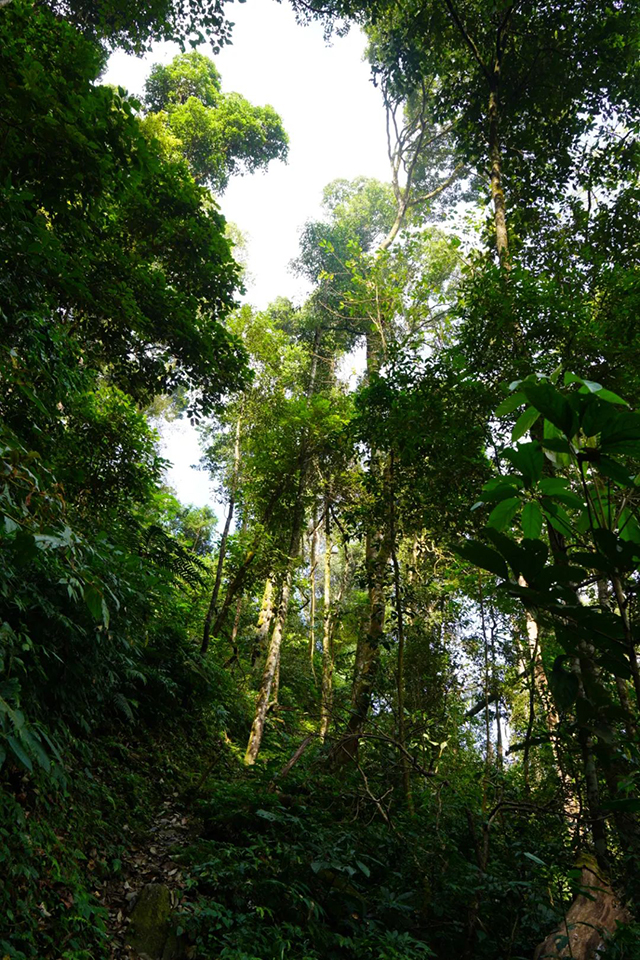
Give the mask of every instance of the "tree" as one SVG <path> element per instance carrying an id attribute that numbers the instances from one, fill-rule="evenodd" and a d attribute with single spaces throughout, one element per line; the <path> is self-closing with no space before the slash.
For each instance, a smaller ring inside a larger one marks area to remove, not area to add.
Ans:
<path id="1" fill-rule="evenodd" d="M 46 5 L 56 17 L 64 17 L 81 33 L 104 44 L 107 48 L 118 47 L 137 53 L 145 52 L 153 40 L 172 40 L 184 44 L 186 38 L 192 43 L 202 42 L 206 36 L 212 43 L 216 51 L 223 45 L 230 42 L 232 24 L 225 20 L 223 10 L 225 0 L 153 0 L 140 8 L 119 0 L 73 0 L 64 3 L 59 0 L 47 0 Z M 0 9 L 11 4 L 15 0 L 1 0 Z"/>
<path id="2" fill-rule="evenodd" d="M 302 17 L 317 16 L 352 19 L 366 27 L 371 40 L 370 56 L 375 75 L 408 98 L 425 83 L 433 83 L 431 108 L 434 118 L 449 129 L 463 159 L 476 168 L 489 187 L 494 209 L 494 239 L 500 260 L 508 257 L 507 193 L 514 209 L 524 209 L 559 198 L 573 174 L 575 152 L 594 127 L 599 113 L 617 109 L 625 117 L 637 84 L 637 66 L 631 42 L 637 10 L 631 2 L 614 7 L 579 2 L 561 8 L 545 1 L 525 7 L 505 1 L 489 11 L 484 4 L 459 4 L 455 2 L 394 4 L 383 0 L 365 4 L 355 0 L 291 2 Z"/>
<path id="3" fill-rule="evenodd" d="M 613 811 L 622 849 L 637 850 L 639 826 L 626 814 L 636 810 L 637 802 L 618 796 L 618 785 L 627 773 L 622 755 L 609 752 L 619 738 L 635 737 L 637 709 L 640 705 L 640 676 L 633 633 L 629 578 L 634 576 L 639 537 L 632 482 L 640 435 L 640 420 L 620 397 L 600 385 L 567 372 L 562 390 L 546 379 L 533 376 L 513 385 L 514 391 L 498 409 L 503 415 L 527 404 L 511 434 L 518 440 L 539 418 L 544 419 L 543 437 L 506 448 L 503 454 L 512 466 L 508 474 L 485 485 L 482 504 L 492 503 L 485 534 L 491 546 L 472 540 L 459 546 L 460 554 L 504 579 L 506 589 L 534 612 L 537 622 L 552 627 L 555 637 L 554 660 L 548 678 L 558 707 L 563 714 L 574 709 L 583 769 L 583 782 L 595 851 L 603 870 L 609 867 L 608 839 L 602 809 Z M 556 464 L 555 476 L 543 476 L 545 454 Z M 509 529 L 518 517 L 523 539 L 519 542 Z M 609 797 L 603 802 L 600 763 Z M 549 640 L 543 637 L 543 652 L 550 661 Z M 545 543 L 543 520 L 550 526 L 549 545 Z M 620 704 L 613 704 L 613 688 Z M 628 879 L 633 890 L 633 870 Z"/>
<path id="4" fill-rule="evenodd" d="M 85 369 L 99 369 L 107 379 L 142 402 L 149 402 L 156 394 L 182 388 L 191 392 L 193 410 L 212 406 L 224 391 L 241 386 L 246 371 L 243 354 L 221 323 L 233 305 L 238 273 L 224 234 L 224 221 L 205 191 L 196 185 L 183 162 L 163 159 L 156 141 L 145 138 L 131 100 L 115 89 L 93 85 L 100 66 L 100 53 L 65 23 L 56 22 L 49 13 L 16 2 L 2 12 L 3 52 L 2 71 L 4 148 L 3 152 L 2 259 L 8 265 L 3 280 L 3 337 L 46 390 L 63 376 L 53 370 L 57 351 L 75 353 Z M 51 335 L 60 346 L 39 356 L 33 344 Z M 52 410 L 61 399 L 59 384 L 53 386 Z M 35 133 L 35 139 L 24 139 L 25 124 Z M 56 323 L 51 327 L 47 320 L 55 311 Z"/>
<path id="5" fill-rule="evenodd" d="M 146 83 L 145 104 L 155 120 L 165 126 L 170 138 L 171 151 L 186 158 L 197 182 L 208 185 L 217 193 L 223 193 L 231 176 L 263 169 L 274 159 L 287 160 L 288 139 L 279 116 L 271 106 L 254 107 L 238 93 L 224 94 L 221 89 L 221 78 L 214 64 L 202 54 L 193 52 L 177 56 L 169 65 L 155 64 Z"/>

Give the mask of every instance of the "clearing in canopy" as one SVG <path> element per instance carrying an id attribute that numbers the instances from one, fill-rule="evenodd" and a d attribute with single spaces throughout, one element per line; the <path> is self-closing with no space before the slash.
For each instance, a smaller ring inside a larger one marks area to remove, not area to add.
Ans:
<path id="1" fill-rule="evenodd" d="M 387 180 L 329 176 L 315 215 L 301 223 L 293 270 L 309 293 L 257 308 L 244 293 L 249 272 L 242 226 L 225 221 L 225 191 L 231 180 L 281 165 L 296 146 L 277 108 L 230 90 L 213 56 L 233 56 L 232 6 L 219 0 L 0 1 L 0 959 L 7 960 L 582 960 L 640 959 L 640 3 L 596 0 L 282 0 L 299 32 L 323 30 L 328 43 L 362 30 L 390 155 Z M 215 497 L 199 507 L 167 485 L 161 438 L 170 419 L 195 429 Z M 111 52 L 147 53 L 147 77 L 141 97 L 100 81 Z M 296 75 L 290 81 L 309 90 L 319 77 Z"/>

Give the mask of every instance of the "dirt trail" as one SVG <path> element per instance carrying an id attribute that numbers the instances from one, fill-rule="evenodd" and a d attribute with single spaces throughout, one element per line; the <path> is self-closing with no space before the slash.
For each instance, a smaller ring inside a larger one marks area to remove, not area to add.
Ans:
<path id="1" fill-rule="evenodd" d="M 182 900 L 184 888 L 183 870 L 171 855 L 185 845 L 199 832 L 199 826 L 185 811 L 175 796 L 162 802 L 146 837 L 133 843 L 123 856 L 121 874 L 108 882 L 103 892 L 102 901 L 109 913 L 107 925 L 109 940 L 109 954 L 112 960 L 138 960 L 139 954 L 127 944 L 127 932 L 131 917 L 131 912 L 142 889 L 148 883 L 163 883 L 169 888 L 174 907 Z"/>

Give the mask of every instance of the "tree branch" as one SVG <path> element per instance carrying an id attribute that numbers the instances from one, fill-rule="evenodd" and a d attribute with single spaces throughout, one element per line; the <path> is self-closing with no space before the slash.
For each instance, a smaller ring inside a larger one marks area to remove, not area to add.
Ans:
<path id="1" fill-rule="evenodd" d="M 484 63 L 477 46 L 466 30 L 451 0 L 444 0 L 446 6 L 454 22 L 481 69 L 487 81 L 491 84 L 491 75 Z"/>

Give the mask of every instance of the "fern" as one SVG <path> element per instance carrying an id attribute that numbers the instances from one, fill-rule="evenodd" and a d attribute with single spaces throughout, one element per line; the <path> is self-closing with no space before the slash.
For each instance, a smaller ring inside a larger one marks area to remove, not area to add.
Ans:
<path id="1" fill-rule="evenodd" d="M 181 544 L 158 525 L 152 525 L 147 530 L 144 545 L 144 555 L 155 564 L 169 571 L 181 579 L 190 586 L 204 585 L 207 568 L 201 559 Z"/>

